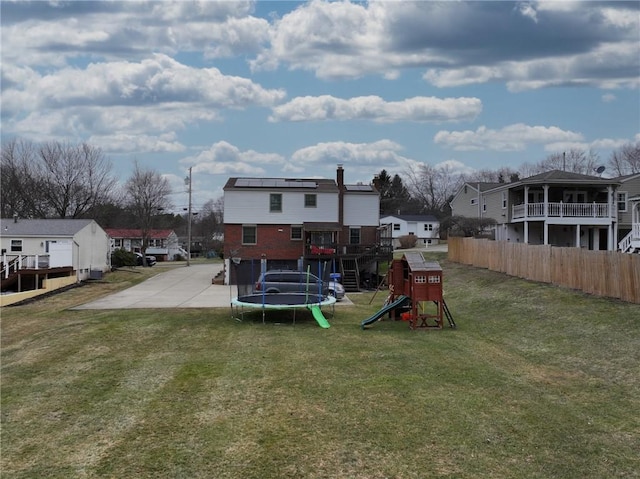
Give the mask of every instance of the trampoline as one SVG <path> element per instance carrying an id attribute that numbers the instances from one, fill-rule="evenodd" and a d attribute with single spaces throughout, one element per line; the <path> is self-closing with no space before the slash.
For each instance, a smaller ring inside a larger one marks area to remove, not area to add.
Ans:
<path id="1" fill-rule="evenodd" d="M 335 304 L 336 300 L 334 296 L 327 296 L 313 295 L 305 293 L 273 293 L 267 294 L 255 293 L 236 297 L 232 299 L 231 303 L 234 310 L 234 318 L 244 320 L 244 316 L 245 310 L 262 310 L 262 314 L 263 324 L 265 321 L 265 310 L 284 310 L 289 309 L 293 310 L 293 321 L 295 325 L 296 309 L 305 308 L 310 310 L 313 316 L 321 327 L 328 328 L 329 324 L 320 309 L 324 306 L 331 306 Z"/>
<path id="2" fill-rule="evenodd" d="M 260 260 L 249 260 L 243 261 L 239 258 L 232 258 L 231 266 L 237 288 L 237 296 L 231 298 L 232 317 L 237 320 L 244 320 L 244 314 L 262 310 L 263 324 L 267 310 L 292 310 L 294 325 L 297 310 L 302 308 L 307 309 L 311 312 L 314 318 L 322 328 L 329 328 L 329 324 L 324 316 L 321 308 L 335 305 L 336 298 L 330 295 L 322 285 L 329 283 L 332 271 L 330 265 L 319 262 L 312 264 L 296 264 L 294 269 L 291 264 L 285 264 L 281 261 L 268 262 L 265 254 Z M 264 285 L 269 284 L 270 289 L 276 289 L 277 283 L 286 284 L 287 291 L 268 291 Z M 270 280 L 263 282 L 268 273 L 274 276 L 272 285 Z M 299 283 L 291 281 L 292 277 L 298 279 Z"/>

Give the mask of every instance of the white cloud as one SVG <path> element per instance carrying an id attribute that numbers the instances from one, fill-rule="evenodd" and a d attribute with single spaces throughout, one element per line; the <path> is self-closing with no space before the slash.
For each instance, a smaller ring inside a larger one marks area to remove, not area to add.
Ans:
<path id="1" fill-rule="evenodd" d="M 194 165 L 192 173 L 202 173 L 214 175 L 227 174 L 232 175 L 255 176 L 259 176 L 265 173 L 265 166 L 270 166 L 277 165 L 284 166 L 285 162 L 285 158 L 278 154 L 257 152 L 253 150 L 248 150 L 242 151 L 237 147 L 225 141 L 221 141 L 212 145 L 209 149 L 205 150 L 194 156 L 186 157 L 180 160 L 181 164 L 190 165 Z"/>
<path id="2" fill-rule="evenodd" d="M 273 113 L 268 119 L 273 122 L 279 121 L 368 120 L 383 122 L 414 121 L 418 122 L 431 121 L 436 122 L 449 121 L 472 120 L 478 116 L 482 109 L 482 102 L 476 98 L 454 98 L 416 97 L 394 102 L 388 102 L 377 96 L 367 96 L 350 98 L 345 100 L 327 95 L 315 97 L 309 96 L 295 98 L 287 103 L 273 107 Z"/>
<path id="3" fill-rule="evenodd" d="M 186 66 L 160 53 L 140 62 L 116 62 L 91 64 L 85 69 L 65 68 L 42 76 L 29 68 L 10 68 L 6 75 L 10 80 L 3 94 L 3 126 L 6 131 L 34 138 L 61 137 L 81 138 L 91 135 L 97 138 L 107 136 L 114 140 L 114 151 L 130 150 L 136 143 L 144 151 L 175 151 L 180 148 L 175 142 L 149 141 L 166 133 L 184 129 L 194 123 L 217 120 L 222 109 L 242 109 L 254 106 L 270 106 L 285 98 L 284 90 L 266 89 L 246 78 L 225 75 L 215 68 L 197 68 Z M 127 146 L 118 140 L 140 135 Z M 24 109 L 31 112 L 23 115 Z"/>
<path id="4" fill-rule="evenodd" d="M 434 138 L 434 142 L 459 151 L 485 150 L 504 151 L 521 151 L 531 144 L 545 144 L 565 142 L 580 142 L 583 138 L 581 134 L 563 130 L 557 127 L 530 126 L 523 124 L 513 124 L 498 130 L 489 129 L 483 126 L 474 131 L 469 130 L 463 131 L 439 131 Z"/>

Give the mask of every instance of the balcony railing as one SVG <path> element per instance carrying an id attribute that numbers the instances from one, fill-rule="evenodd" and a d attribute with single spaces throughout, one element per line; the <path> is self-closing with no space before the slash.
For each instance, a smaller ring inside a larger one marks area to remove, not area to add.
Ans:
<path id="1" fill-rule="evenodd" d="M 1 275 L 5 280 L 12 273 L 19 271 L 17 270 L 32 269 L 45 269 L 49 268 L 49 254 L 39 255 L 5 255 L 2 256 L 2 270 Z"/>
<path id="2" fill-rule="evenodd" d="M 391 241 L 383 241 L 382 244 L 339 244 L 335 243 L 327 245 L 306 245 L 305 252 L 306 256 L 329 256 L 375 254 L 381 254 L 379 255 L 390 254 L 393 252 Z"/>
<path id="3" fill-rule="evenodd" d="M 532 203 L 516 205 L 512 207 L 512 219 L 533 218 L 557 217 L 578 218 L 606 218 L 610 217 L 610 206 L 606 203 L 562 203 L 564 202 L 554 203 Z M 545 204 L 547 208 L 545 212 Z"/>

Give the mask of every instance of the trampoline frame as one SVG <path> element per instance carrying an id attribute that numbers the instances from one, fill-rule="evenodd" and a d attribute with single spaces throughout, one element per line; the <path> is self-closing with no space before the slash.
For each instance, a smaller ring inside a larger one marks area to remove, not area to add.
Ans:
<path id="1" fill-rule="evenodd" d="M 335 312 L 335 308 L 336 298 L 332 296 L 321 296 L 322 301 L 316 301 L 319 296 L 306 293 L 256 293 L 232 298 L 231 303 L 232 317 L 239 321 L 244 321 L 245 308 L 254 312 L 257 310 L 262 310 L 262 320 L 265 325 L 265 314 L 267 309 L 272 310 L 285 310 L 289 309 L 293 310 L 293 323 L 295 326 L 296 310 L 302 308 L 308 309 L 314 306 L 318 306 L 321 310 L 323 306 L 331 306 L 331 317 Z M 264 300 L 268 297 L 270 300 L 279 297 L 290 297 L 301 298 L 301 301 L 295 304 L 275 303 L 269 303 Z M 243 298 L 258 298 L 260 302 L 242 301 Z M 307 301 L 312 298 L 315 301 Z"/>

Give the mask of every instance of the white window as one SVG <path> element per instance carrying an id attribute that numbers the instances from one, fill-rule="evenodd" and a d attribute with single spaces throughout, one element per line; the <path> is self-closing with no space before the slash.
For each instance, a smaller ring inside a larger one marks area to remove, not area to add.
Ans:
<path id="1" fill-rule="evenodd" d="M 317 195 L 315 194 L 305 194 L 305 208 L 308 208 L 313 207 L 313 208 L 317 207 Z"/>
<path id="2" fill-rule="evenodd" d="M 242 225 L 242 244 L 257 244 L 257 226 L 253 225 Z"/>
<path id="3" fill-rule="evenodd" d="M 507 192 L 505 191 L 503 192 L 502 193 L 502 209 L 506 209 L 507 207 Z"/>
<path id="4" fill-rule="evenodd" d="M 23 244 L 21 239 L 12 239 L 10 249 L 11 247 L 11 252 L 22 252 L 23 248 Z"/>
<path id="5" fill-rule="evenodd" d="M 478 200 L 477 198 L 471 198 L 471 205 L 476 205 Z"/>
<path id="6" fill-rule="evenodd" d="M 428 283 L 431 284 L 439 284 L 440 282 L 440 276 L 430 275 L 428 278 Z"/>
<path id="7" fill-rule="evenodd" d="M 282 194 L 277 193 L 274 193 L 270 194 L 270 212 L 282 212 Z"/>
<path id="8" fill-rule="evenodd" d="M 394 223 L 393 226 L 393 230 L 396 231 L 400 231 L 401 227 L 401 225 L 396 223 Z"/>
<path id="9" fill-rule="evenodd" d="M 433 224 L 427 223 L 425 223 L 424 226 L 424 231 L 433 231 Z"/>
<path id="10" fill-rule="evenodd" d="M 617 208 L 618 212 L 627 212 L 627 201 L 628 193 L 626 192 L 617 192 L 616 195 Z"/>
<path id="11" fill-rule="evenodd" d="M 302 226 L 291 226 L 291 240 L 301 240 L 302 238 Z"/>

